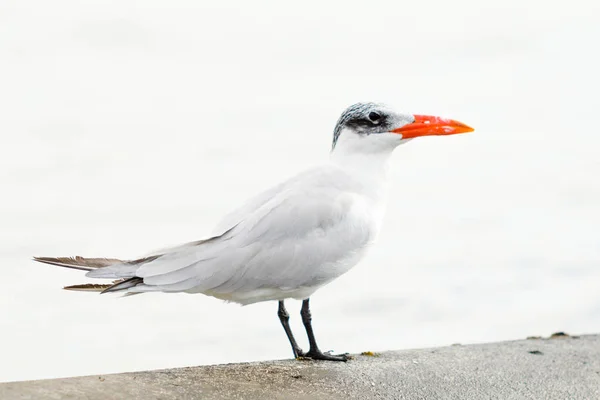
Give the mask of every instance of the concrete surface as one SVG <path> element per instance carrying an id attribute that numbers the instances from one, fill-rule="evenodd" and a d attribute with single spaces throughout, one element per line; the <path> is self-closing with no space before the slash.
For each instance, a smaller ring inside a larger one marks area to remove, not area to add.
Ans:
<path id="1" fill-rule="evenodd" d="M 381 354 L 359 355 L 347 363 L 335 363 L 294 360 L 198 367 L 50 380 L 5 383 L 0 385 L 0 398 L 4 400 L 31 399 L 207 399 L 407 399 L 600 399 L 600 335 L 589 335 L 578 337 L 561 337 L 465 346 L 457 345 L 441 348 L 386 352 Z"/>

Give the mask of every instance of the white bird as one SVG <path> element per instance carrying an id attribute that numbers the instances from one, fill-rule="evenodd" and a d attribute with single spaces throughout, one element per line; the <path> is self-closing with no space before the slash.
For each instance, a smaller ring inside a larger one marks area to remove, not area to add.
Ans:
<path id="1" fill-rule="evenodd" d="M 319 350 L 312 330 L 309 297 L 318 289 L 344 274 L 356 265 L 376 238 L 383 220 L 387 191 L 388 164 L 393 150 L 399 145 L 418 136 L 455 134 L 473 131 L 470 127 L 456 121 L 436 117 L 398 113 L 384 105 L 373 103 L 358 103 L 343 112 L 334 130 L 333 143 L 329 162 L 305 171 L 251 199 L 223 219 L 210 238 L 168 249 L 144 258 L 128 261 L 112 259 L 73 257 L 34 257 L 39 262 L 88 271 L 86 277 L 117 279 L 110 285 L 87 284 L 64 287 L 68 289 L 134 294 L 148 292 L 175 292 L 200 293 L 244 305 L 266 301 L 279 301 L 278 315 L 292 347 L 294 356 L 333 361 L 346 361 L 348 356 L 324 353 Z M 296 342 L 289 326 L 289 317 L 283 302 L 288 298 L 303 300 L 301 315 L 309 340 L 310 350 L 304 353 Z"/>

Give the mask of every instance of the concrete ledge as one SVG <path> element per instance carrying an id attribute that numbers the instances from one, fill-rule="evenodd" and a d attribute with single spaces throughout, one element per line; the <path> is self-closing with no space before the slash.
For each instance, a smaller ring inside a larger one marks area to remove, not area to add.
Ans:
<path id="1" fill-rule="evenodd" d="M 372 399 L 586 399 L 600 399 L 600 335 L 588 335 L 579 337 L 559 337 L 487 344 L 388 352 L 372 355 L 358 355 L 347 363 L 336 363 L 292 360 L 186 368 L 51 380 L 16 382 L 0 384 L 0 398 L 10 400 L 25 399 L 207 399 Z"/>

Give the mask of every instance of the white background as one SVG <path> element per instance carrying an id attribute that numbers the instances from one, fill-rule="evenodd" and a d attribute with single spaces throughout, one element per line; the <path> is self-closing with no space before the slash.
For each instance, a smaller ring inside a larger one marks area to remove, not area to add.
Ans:
<path id="1" fill-rule="evenodd" d="M 396 150 L 392 168 L 393 180 L 388 212 L 379 243 L 357 268 L 312 296 L 315 329 L 322 348 L 354 352 L 516 339 L 563 330 L 574 334 L 600 332 L 600 205 L 599 2 L 578 0 L 563 2 L 508 0 L 486 2 L 467 0 L 337 2 L 195 1 L 1 1 L 0 12 L 0 380 L 19 380 L 291 357 L 291 352 L 272 303 L 241 307 L 199 295 L 149 294 L 127 298 L 61 291 L 62 286 L 87 281 L 80 272 L 33 263 L 29 257 L 83 255 L 134 258 L 155 249 L 205 237 L 220 218 L 251 195 L 328 156 L 334 123 L 345 107 L 357 101 L 386 101 L 401 111 L 447 116 L 476 127 L 474 134 L 418 139 Z M 296 334 L 306 344 L 295 302 L 289 302 Z"/>

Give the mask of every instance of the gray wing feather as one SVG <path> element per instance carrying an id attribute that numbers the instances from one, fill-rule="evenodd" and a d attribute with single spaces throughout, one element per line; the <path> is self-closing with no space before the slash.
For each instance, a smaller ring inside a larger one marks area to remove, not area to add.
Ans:
<path id="1" fill-rule="evenodd" d="M 347 248 L 360 247 L 366 240 L 367 233 L 349 239 L 344 234 L 348 227 L 343 221 L 352 206 L 353 194 L 347 190 L 354 182 L 343 181 L 350 178 L 336 170 L 320 168 L 308 171 L 253 198 L 242 207 L 227 216 L 218 226 L 217 232 L 224 232 L 214 237 L 165 250 L 148 258 L 111 264 L 100 268 L 88 269 L 87 276 L 95 278 L 135 278 L 118 284 L 105 291 L 126 290 L 131 293 L 151 291 L 162 291 L 175 292 L 181 291 L 223 293 L 289 286 L 294 287 L 317 284 L 330 280 L 331 276 L 315 270 L 311 266 L 335 265 L 347 252 Z M 357 240 L 356 244 L 337 246 L 335 240 Z"/>
<path id="2" fill-rule="evenodd" d="M 331 243 L 325 232 L 336 234 L 336 230 L 340 230 L 339 236 L 343 237 L 341 221 L 347 214 L 351 205 L 350 196 L 339 195 L 344 191 L 336 190 L 331 178 L 324 176 L 322 184 L 304 185 L 301 190 L 291 184 L 279 188 L 277 192 L 269 198 L 262 197 L 251 204 L 261 204 L 255 209 L 232 213 L 239 216 L 244 215 L 243 219 L 229 219 L 229 223 L 238 222 L 227 233 L 210 242 L 168 253 L 154 261 L 143 265 L 136 271 L 136 275 L 144 278 L 144 284 L 136 287 L 130 291 L 161 291 L 228 292 L 239 290 L 252 290 L 264 287 L 279 287 L 285 282 L 292 287 L 328 280 L 329 276 L 300 272 L 304 265 L 310 269 L 310 265 L 322 265 L 329 262 L 334 263 L 343 256 Z M 358 237 L 356 241 L 364 242 L 368 232 Z"/>

